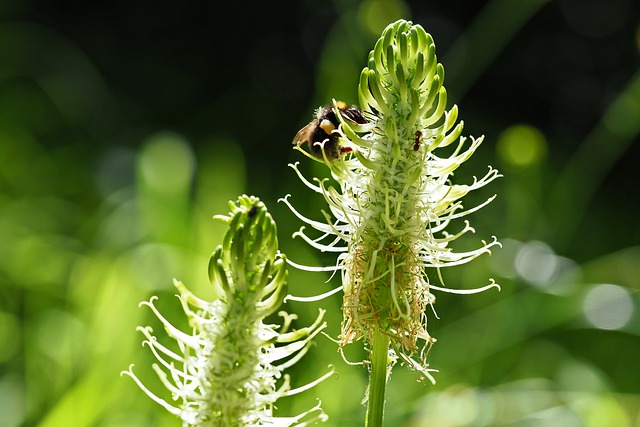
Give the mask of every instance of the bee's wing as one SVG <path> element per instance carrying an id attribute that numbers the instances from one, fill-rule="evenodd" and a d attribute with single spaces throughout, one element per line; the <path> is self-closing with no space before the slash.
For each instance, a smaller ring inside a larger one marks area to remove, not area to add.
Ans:
<path id="1" fill-rule="evenodd" d="M 359 124 L 364 124 L 368 123 L 368 122 L 361 111 L 355 108 L 347 108 L 349 109 L 339 110 L 340 114 L 346 119 L 352 122 Z"/>
<path id="2" fill-rule="evenodd" d="M 314 123 L 314 121 L 312 121 L 297 132 L 293 139 L 292 144 L 294 145 L 298 145 L 298 146 L 308 141 L 310 131 L 311 133 Z"/>

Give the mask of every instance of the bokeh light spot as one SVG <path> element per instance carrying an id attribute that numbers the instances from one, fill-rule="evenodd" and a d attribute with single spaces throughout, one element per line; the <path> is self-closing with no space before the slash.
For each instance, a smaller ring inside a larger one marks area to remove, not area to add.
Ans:
<path id="1" fill-rule="evenodd" d="M 562 359 L 563 361 L 557 371 L 556 384 L 562 390 L 568 392 L 589 392 L 595 395 L 606 390 L 606 380 L 602 376 L 602 372 L 591 365 L 577 360 L 570 360 Z"/>
<path id="2" fill-rule="evenodd" d="M 537 241 L 532 241 L 522 246 L 518 252 L 515 259 L 515 267 L 518 274 L 526 281 L 531 284 L 539 286 L 547 284 L 556 276 L 558 264 L 557 258 L 552 250 L 547 244 Z"/>
<path id="3" fill-rule="evenodd" d="M 504 130 L 499 137 L 497 144 L 498 153 L 504 161 L 510 164 L 521 167 L 534 165 L 540 162 L 544 157 L 546 153 L 547 145 L 545 137 L 537 128 L 527 125 L 514 125 Z"/>
<path id="4" fill-rule="evenodd" d="M 143 178 L 151 187 L 166 193 L 180 192 L 188 187 L 194 170 L 194 161 L 192 152 L 186 140 L 180 135 L 168 132 L 163 132 L 152 136 L 145 142 L 146 146 L 140 156 L 140 170 Z"/>
<path id="5" fill-rule="evenodd" d="M 415 427 L 429 424 L 428 420 L 437 419 L 440 426 L 453 427 L 458 427 L 474 425 L 480 415 L 481 410 L 487 410 L 486 406 L 481 408 L 480 403 L 481 395 L 477 391 L 462 384 L 457 384 L 440 393 L 437 399 L 427 398 L 419 402 L 419 411 L 407 427 Z"/>
<path id="6" fill-rule="evenodd" d="M 607 330 L 615 330 L 624 327 L 631 319 L 635 309 L 633 300 L 629 292 L 624 288 L 620 286 L 609 284 L 602 284 L 594 287 L 587 293 L 583 301 L 583 311 L 587 321 L 597 328 Z"/>
<path id="7" fill-rule="evenodd" d="M 358 17 L 362 26 L 372 35 L 376 36 L 380 34 L 389 23 L 408 15 L 408 10 L 403 2 L 395 1 L 391 0 L 382 2 L 375 0 L 367 0 L 362 3 L 359 10 Z"/>
<path id="8" fill-rule="evenodd" d="M 586 406 L 586 427 L 599 427 L 603 426 L 628 427 L 633 426 L 624 408 L 621 404 L 612 397 L 607 395 L 603 395 Z"/>
<path id="9" fill-rule="evenodd" d="M 52 309 L 43 313 L 41 318 L 36 322 L 35 339 L 41 352 L 49 357 L 59 365 L 64 367 L 79 366 L 82 359 L 85 355 L 84 351 L 86 340 L 86 329 L 84 324 L 69 313 L 58 309 Z"/>

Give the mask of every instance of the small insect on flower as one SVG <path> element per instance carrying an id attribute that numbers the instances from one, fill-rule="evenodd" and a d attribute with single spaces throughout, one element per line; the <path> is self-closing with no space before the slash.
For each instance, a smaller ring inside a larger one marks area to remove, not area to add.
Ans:
<path id="1" fill-rule="evenodd" d="M 418 151 L 420 147 L 422 135 L 422 132 L 418 130 L 415 133 L 415 139 L 414 143 L 413 148 L 414 151 Z"/>
<path id="2" fill-rule="evenodd" d="M 344 147 L 339 145 L 339 134 L 336 130 L 339 124 L 338 118 L 336 116 L 333 103 L 319 108 L 315 111 L 315 118 L 308 124 L 298 131 L 294 138 L 292 143 L 298 147 L 306 143 L 310 151 L 315 157 L 324 160 L 325 156 L 328 160 L 333 160 L 338 159 L 342 155 L 352 151 L 350 147 Z M 337 101 L 336 106 L 338 111 L 343 118 L 357 124 L 364 124 L 368 123 L 361 110 L 354 106 L 350 106 L 343 101 Z"/>

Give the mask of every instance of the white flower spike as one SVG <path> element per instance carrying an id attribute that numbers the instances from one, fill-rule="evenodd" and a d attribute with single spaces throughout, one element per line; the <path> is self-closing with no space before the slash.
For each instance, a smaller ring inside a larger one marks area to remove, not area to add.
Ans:
<path id="1" fill-rule="evenodd" d="M 327 179 L 310 181 L 303 177 L 296 164 L 291 166 L 308 188 L 324 196 L 333 218 L 324 212 L 326 223 L 305 218 L 293 208 L 286 196 L 283 200 L 296 215 L 313 228 L 324 234 L 319 238 L 312 238 L 302 229 L 295 234 L 323 252 L 339 252 L 337 268 L 341 271 L 344 296 L 341 342 L 342 346 L 363 338 L 375 353 L 374 337 L 381 336 L 389 343 L 388 366 L 399 358 L 433 382 L 426 359 L 433 340 L 427 331 L 427 307 L 435 302 L 432 290 L 463 293 L 479 292 L 497 286 L 492 280 L 489 285 L 472 290 L 457 290 L 430 285 L 433 270 L 440 278 L 440 268 L 463 264 L 499 245 L 496 238 L 472 251 L 456 252 L 449 246 L 460 236 L 474 230 L 467 221 L 453 233 L 447 231 L 454 221 L 485 206 L 493 197 L 480 205 L 465 210 L 460 199 L 471 191 L 481 188 L 500 176 L 491 166 L 485 176 L 468 184 L 454 184 L 450 181 L 454 171 L 476 151 L 484 139 L 460 137 L 464 123 L 456 124 L 458 113 L 456 105 L 446 111 L 446 91 L 443 85 L 444 67 L 436 61 L 434 40 L 420 26 L 401 20 L 386 28 L 368 57 L 368 66 L 362 71 L 359 84 L 360 106 L 369 123 L 359 125 L 343 118 L 334 102 L 339 147 L 349 147 L 340 158 L 325 162 L 337 184 L 335 188 Z M 456 143 L 445 156 L 441 149 Z"/>
<path id="2" fill-rule="evenodd" d="M 122 373 L 131 377 L 148 396 L 171 413 L 181 418 L 184 426 L 230 427 L 259 426 L 306 426 L 327 419 L 319 404 L 303 413 L 293 417 L 276 417 L 272 412 L 277 399 L 304 391 L 330 376 L 331 371 L 310 384 L 294 389 L 290 388 L 288 375 L 283 375 L 284 370 L 298 361 L 307 351 L 313 338 L 326 327 L 322 311 L 314 324 L 306 328 L 289 332 L 290 324 L 296 317 L 280 311 L 283 321 L 282 327 L 263 323 L 264 317 L 277 311 L 287 293 L 285 257 L 278 250 L 275 224 L 264 204 L 255 197 L 241 196 L 236 203 L 230 203 L 231 214 L 217 217 L 229 224 L 223 242 L 212 255 L 209 266 L 209 276 L 221 299 L 210 302 L 195 297 L 180 281 L 174 281 L 185 314 L 192 328 L 191 334 L 174 327 L 154 306 L 154 298 L 141 304 L 149 307 L 165 327 L 167 335 L 176 341 L 179 351 L 170 350 L 158 341 L 150 327 L 138 328 L 147 339 L 142 343 L 149 347 L 158 361 L 153 367 L 162 382 L 171 393 L 174 403 L 169 403 L 146 388 L 131 369 Z"/>

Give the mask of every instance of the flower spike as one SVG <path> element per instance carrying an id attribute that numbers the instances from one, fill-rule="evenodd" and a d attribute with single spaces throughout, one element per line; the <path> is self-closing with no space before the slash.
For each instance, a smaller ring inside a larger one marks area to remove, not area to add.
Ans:
<path id="1" fill-rule="evenodd" d="M 306 385 L 291 390 L 288 377 L 283 371 L 297 362 L 308 351 L 312 339 L 326 327 L 323 310 L 311 326 L 290 332 L 289 327 L 295 316 L 280 312 L 283 322 L 282 327 L 263 323 L 265 317 L 277 311 L 287 294 L 287 274 L 285 256 L 279 252 L 275 223 L 262 202 L 254 197 L 242 196 L 234 203 L 230 203 L 231 211 L 228 215 L 215 217 L 229 225 L 222 242 L 212 254 L 208 269 L 211 283 L 222 296 L 217 300 L 210 302 L 197 298 L 181 282 L 174 280 L 183 309 L 192 329 L 191 335 L 176 328 L 154 307 L 155 296 L 142 304 L 148 306 L 164 326 L 169 337 L 176 341 L 180 352 L 176 352 L 161 344 L 149 327 L 139 329 L 147 339 L 142 343 L 149 347 L 159 363 L 152 366 L 161 381 L 171 393 L 175 403 L 170 403 L 147 389 L 130 368 L 122 374 L 130 376 L 150 398 L 181 419 L 184 426 L 303 426 L 328 419 L 319 404 L 294 417 L 277 417 L 272 414 L 277 399 L 304 391 L 331 376 L 332 370 Z"/>
<path id="2" fill-rule="evenodd" d="M 333 218 L 327 216 L 326 223 L 306 219 L 297 213 L 288 200 L 284 201 L 304 222 L 324 234 L 317 240 L 302 231 L 296 232 L 314 247 L 329 253 L 341 239 L 348 249 L 337 258 L 342 275 L 343 303 L 342 346 L 363 339 L 373 353 L 382 348 L 375 340 L 389 343 L 389 367 L 398 359 L 433 381 L 426 358 L 434 341 L 427 331 L 427 308 L 436 302 L 432 290 L 448 292 L 446 286 L 430 287 L 430 281 L 441 278 L 440 269 L 468 262 L 500 243 L 494 238 L 472 251 L 456 252 L 451 246 L 458 237 L 473 229 L 466 221 L 460 230 L 447 231 L 454 221 L 486 205 L 493 197 L 478 206 L 464 209 L 461 199 L 469 192 L 483 187 L 501 175 L 492 168 L 481 178 L 467 184 L 453 184 L 451 180 L 454 171 L 477 150 L 484 138 L 461 138 L 463 123 L 456 124 L 459 109 L 455 105 L 447 111 L 447 92 L 444 86 L 445 69 L 437 60 L 433 38 L 420 26 L 401 19 L 386 28 L 370 53 L 367 65 L 360 74 L 358 93 L 360 107 L 369 123 L 357 127 L 336 113 L 339 123 L 340 145 L 352 147 L 352 151 L 327 165 L 337 187 L 324 180 L 314 179 L 321 184 L 313 189 L 325 197 Z M 440 149 L 456 143 L 455 148 L 444 153 Z M 498 287 L 492 280 L 490 285 L 479 289 Z M 313 182 L 304 178 L 294 166 L 304 183 Z M 388 357 L 378 355 L 378 360 L 384 362 Z"/>

